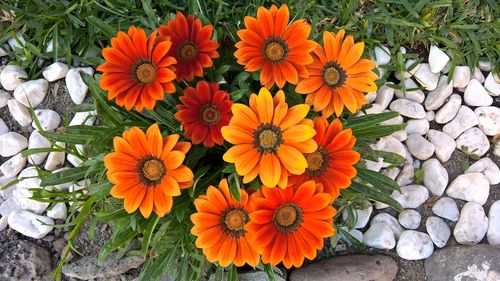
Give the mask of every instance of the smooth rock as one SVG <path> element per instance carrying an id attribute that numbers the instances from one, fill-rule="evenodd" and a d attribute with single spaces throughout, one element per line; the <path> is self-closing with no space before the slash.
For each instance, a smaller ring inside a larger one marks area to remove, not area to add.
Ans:
<path id="1" fill-rule="evenodd" d="M 394 96 L 395 89 L 388 86 L 388 84 L 390 84 L 394 85 L 394 84 L 390 82 L 380 87 L 377 92 L 377 96 L 375 102 L 379 104 L 385 109 L 389 105 L 392 100 Z"/>
<path id="2" fill-rule="evenodd" d="M 7 103 L 9 110 L 9 111 L 14 119 L 18 122 L 20 126 L 24 127 L 30 125 L 32 121 L 32 117 L 30 112 L 28 108 L 16 100 L 12 99 L 7 102 Z"/>
<path id="3" fill-rule="evenodd" d="M 413 183 L 414 175 L 414 166 L 411 164 L 408 164 L 404 165 L 396 180 L 396 183 L 400 186 L 404 186 Z"/>
<path id="4" fill-rule="evenodd" d="M 43 100 L 48 92 L 48 88 L 49 84 L 47 80 L 43 79 L 36 79 L 38 80 L 33 80 L 21 83 L 14 91 L 14 98 L 25 106 L 34 108 L 38 106 Z"/>
<path id="5" fill-rule="evenodd" d="M 434 216 L 432 217 L 427 218 L 426 223 L 426 230 L 431 239 L 438 248 L 441 248 L 445 246 L 451 235 L 451 233 L 450 229 L 446 223 L 440 218 Z"/>
<path id="6" fill-rule="evenodd" d="M 57 203 L 56 203 L 54 207 L 50 208 L 47 212 L 47 216 L 54 219 L 58 219 L 65 220 L 67 216 L 67 208 L 65 203 L 61 202 Z"/>
<path id="7" fill-rule="evenodd" d="M 429 236 L 425 233 L 420 232 L 412 230 L 405 230 L 401 235 L 398 241 L 396 249 L 398 256 L 404 259 L 409 260 L 418 260 L 425 259 L 431 256 L 434 251 L 434 245 L 432 241 Z"/>
<path id="8" fill-rule="evenodd" d="M 397 99 L 390 104 L 390 108 L 392 111 L 396 111 L 400 113 L 402 115 L 410 118 L 419 119 L 425 118 L 426 114 L 426 113 L 423 107 L 419 104 L 415 102 L 405 99 Z"/>
<path id="9" fill-rule="evenodd" d="M 492 65 L 491 61 L 481 59 L 481 60 L 478 61 L 478 66 L 480 70 L 485 71 L 491 71 L 493 65 Z"/>
<path id="10" fill-rule="evenodd" d="M 93 75 L 94 71 L 91 67 L 86 67 L 84 68 L 73 68 L 68 71 L 65 79 L 67 88 L 72 100 L 76 104 L 81 104 L 85 98 L 88 90 L 88 86 L 84 82 L 81 77 L 81 72 L 84 72 L 90 75 Z"/>
<path id="11" fill-rule="evenodd" d="M 474 106 L 488 106 L 492 104 L 493 103 L 493 99 L 488 93 L 481 83 L 477 80 L 476 79 L 472 79 L 469 83 L 465 90 L 464 95 L 464 100 L 467 105 Z"/>
<path id="12" fill-rule="evenodd" d="M 420 63 L 419 62 L 418 64 L 416 59 L 411 59 L 411 58 L 406 60 L 404 66 L 407 71 L 412 75 L 414 75 L 419 68 L 420 67 Z"/>
<path id="13" fill-rule="evenodd" d="M 357 229 L 352 229 L 350 230 L 346 227 L 340 227 L 343 229 L 347 232 L 354 238 L 360 242 L 362 243 L 363 239 L 363 233 Z M 341 240 L 348 242 L 350 240 L 342 233 L 341 232 L 339 236 Z"/>
<path id="14" fill-rule="evenodd" d="M 448 83 L 448 76 L 444 75 L 439 78 L 438 86 L 433 90 L 428 93 L 424 103 L 426 110 L 435 110 L 439 108 L 444 104 L 446 100 L 453 92 L 453 86 L 452 82 Z"/>
<path id="15" fill-rule="evenodd" d="M 454 70 L 453 77 L 453 87 L 458 88 L 463 88 L 467 86 L 470 81 L 471 77 L 471 72 L 469 66 L 456 66 Z"/>
<path id="16" fill-rule="evenodd" d="M 378 45 L 380 46 L 375 46 L 374 50 L 375 58 L 375 62 L 377 66 L 384 65 L 388 65 L 391 60 L 391 56 L 390 51 L 387 47 L 383 45 Z"/>
<path id="17" fill-rule="evenodd" d="M 0 73 L 0 82 L 3 88 L 8 91 L 14 91 L 17 86 L 23 82 L 23 79 L 25 79 L 28 77 L 27 73 L 18 66 L 16 65 L 7 65 Z"/>
<path id="18" fill-rule="evenodd" d="M 15 201 L 19 207 L 21 209 L 29 211 L 39 215 L 43 213 L 47 208 L 50 204 L 51 203 L 45 202 L 40 202 L 33 199 L 31 199 L 33 195 L 33 192 L 25 188 L 22 188 L 18 186 L 13 192 L 13 197 Z"/>
<path id="19" fill-rule="evenodd" d="M 0 46 L 0 57 L 3 57 L 8 55 L 7 51 L 5 50 L 8 50 L 8 45 L 4 44 L 3 46 Z"/>
<path id="20" fill-rule="evenodd" d="M 465 172 L 466 173 L 482 173 L 487 179 L 491 185 L 494 185 L 500 183 L 500 170 L 496 163 L 494 162 L 489 158 L 482 158 L 470 166 Z"/>
<path id="21" fill-rule="evenodd" d="M 487 239 L 489 244 L 494 245 L 500 245 L 500 200 L 497 200 L 491 205 L 488 216 L 489 220 L 489 226 L 487 232 Z"/>
<path id="22" fill-rule="evenodd" d="M 356 219 L 356 223 L 354 226 L 355 230 L 356 229 L 362 228 L 366 226 L 369 220 L 371 214 L 374 208 L 370 205 L 368 208 L 364 209 L 354 209 L 355 214 L 357 221 Z M 347 211 L 346 211 L 342 213 L 342 217 L 345 221 L 348 217 L 348 216 Z"/>
<path id="23" fill-rule="evenodd" d="M 7 41 L 8 44 L 12 50 L 18 49 L 22 49 L 25 46 L 26 42 L 22 33 L 18 32 L 16 32 L 16 35 L 12 37 L 10 37 Z"/>
<path id="24" fill-rule="evenodd" d="M 48 171 L 53 171 L 63 167 L 65 160 L 65 152 L 63 151 L 59 151 L 55 152 L 50 152 L 48 155 L 47 160 L 45 164 L 44 169 Z M 65 148 L 65 144 L 60 142 L 56 142 L 57 145 L 63 148 Z M 56 148 L 56 146 L 53 147 Z"/>
<path id="25" fill-rule="evenodd" d="M 35 129 L 31 134 L 29 138 L 29 144 L 28 149 L 41 148 L 49 148 L 51 147 L 51 143 L 37 131 Z M 40 165 L 47 158 L 48 154 L 48 152 L 42 152 L 34 154 L 28 156 L 27 159 L 30 164 L 35 165 Z"/>
<path id="26" fill-rule="evenodd" d="M 406 141 L 406 144 L 410 153 L 418 159 L 421 160 L 425 160 L 430 158 L 433 154 L 435 150 L 435 146 L 430 142 L 423 137 L 423 136 L 416 134 L 411 134 L 413 135 L 409 135 Z"/>
<path id="27" fill-rule="evenodd" d="M 456 139 L 456 147 L 464 152 L 468 154 L 473 154 L 479 157 L 483 156 L 490 148 L 490 143 L 486 135 L 477 127 L 473 127 L 466 131 Z"/>
<path id="28" fill-rule="evenodd" d="M 391 197 L 400 203 L 403 208 L 417 208 L 425 202 L 429 198 L 429 193 L 428 189 L 423 186 L 419 185 L 409 185 L 400 187 L 401 193 L 395 190 L 391 195 Z"/>
<path id="29" fill-rule="evenodd" d="M 426 134 L 429 129 L 430 125 L 428 120 L 424 119 L 411 119 L 413 120 L 408 120 L 407 125 L 406 129 L 405 127 L 406 132 L 408 135 L 415 134 L 423 135 Z"/>
<path id="30" fill-rule="evenodd" d="M 477 80 L 481 83 L 484 83 L 485 82 L 485 78 L 480 69 L 476 67 L 474 70 L 473 75 L 472 73 L 472 78 Z"/>
<path id="31" fill-rule="evenodd" d="M 252 271 L 240 273 L 238 273 L 238 277 L 239 281 L 268 281 L 268 276 L 264 271 L 256 270 L 257 271 Z M 285 281 L 285 279 L 278 274 L 275 274 L 276 281 Z M 212 275 L 209 281 L 215 281 L 215 280 Z M 167 279 L 163 281 L 165 281 L 169 280 L 166 278 L 161 279 L 160 277 L 160 280 Z M 139 281 L 134 279 L 133 281 Z"/>
<path id="32" fill-rule="evenodd" d="M 59 62 L 54 62 L 45 69 L 42 74 L 46 80 L 47 79 L 49 82 L 53 82 L 57 80 L 61 79 L 65 77 L 69 69 L 67 65 L 63 63 Z"/>
<path id="33" fill-rule="evenodd" d="M 433 195 L 440 197 L 444 192 L 448 184 L 449 177 L 447 171 L 437 159 L 433 158 L 426 161 L 422 164 L 422 168 L 424 172 L 423 183 L 429 190 Z"/>
<path id="34" fill-rule="evenodd" d="M 370 222 L 370 224 L 379 223 L 384 223 L 388 225 L 392 231 L 396 239 L 399 239 L 401 233 L 402 233 L 403 229 L 400 225 L 397 219 L 389 214 L 385 213 L 380 213 L 375 216 L 374 216 Z"/>
<path id="35" fill-rule="evenodd" d="M 435 120 L 435 112 L 433 111 L 427 111 L 426 116 L 426 120 L 430 122 Z"/>
<path id="36" fill-rule="evenodd" d="M 430 67 L 431 72 L 436 73 L 438 73 L 442 71 L 450 60 L 449 56 L 435 45 L 432 45 L 430 48 L 428 59 Z"/>
<path id="37" fill-rule="evenodd" d="M 396 178 L 399 174 L 401 170 L 397 167 L 392 167 L 385 169 L 381 172 L 385 175 L 393 180 L 397 179 Z"/>
<path id="38" fill-rule="evenodd" d="M 407 209 L 399 213 L 398 218 L 399 223 L 404 227 L 408 229 L 417 229 L 420 225 L 421 219 L 421 215 L 416 211 L 411 209 Z"/>
<path id="39" fill-rule="evenodd" d="M 42 129 L 42 130 L 47 131 L 52 131 L 59 127 L 60 121 L 61 123 L 61 118 L 58 113 L 52 110 L 47 109 L 43 109 L 41 110 L 35 110 L 35 114 L 39 122 Z M 36 129 L 38 128 L 33 120 L 32 127 Z"/>
<path id="40" fill-rule="evenodd" d="M 491 96 L 500 96 L 500 78 L 497 77 L 493 72 L 489 72 L 491 73 L 487 76 L 485 81 L 484 82 L 484 87 L 488 92 Z M 495 75 L 496 76 L 496 80 L 495 77 Z"/>
<path id="41" fill-rule="evenodd" d="M 3 120 L 3 119 L 0 118 L 0 135 L 2 135 L 10 131 L 9 130 L 9 129 Z"/>
<path id="42" fill-rule="evenodd" d="M 34 188 L 40 188 L 41 180 L 38 173 L 37 169 L 33 166 L 31 166 L 24 169 L 19 173 L 18 178 L 19 182 L 15 185 L 19 188 L 27 189 Z"/>
<path id="43" fill-rule="evenodd" d="M 7 101 L 13 98 L 11 96 L 7 91 L 5 91 L 2 89 L 0 89 L 0 108 L 7 106 Z"/>
<path id="44" fill-rule="evenodd" d="M 387 137 L 383 137 L 375 144 L 374 149 L 383 151 L 390 152 L 397 154 L 404 158 L 405 156 L 406 158 L 406 151 L 402 143 L 393 137 L 391 136 L 385 136 Z M 388 163 L 384 163 L 383 162 L 382 167 L 387 167 L 391 165 Z"/>
<path id="45" fill-rule="evenodd" d="M 9 157 L 14 155 L 18 153 L 24 149 L 28 147 L 28 142 L 25 137 L 18 133 L 14 132 L 9 132 L 2 135 L 0 139 L 0 156 L 5 157 Z"/>
<path id="46" fill-rule="evenodd" d="M 49 277 L 53 269 L 52 266 L 52 258 L 49 251 L 29 241 L 22 239 L 11 239 L 4 242 L 1 247 L 2 255 L 2 269 L 0 272 L 0 280 L 7 281 L 49 280 Z"/>
<path id="47" fill-rule="evenodd" d="M 440 74 L 431 72 L 430 67 L 428 63 L 420 63 L 420 65 L 416 71 L 414 72 L 414 76 L 418 83 L 423 86 L 426 90 L 431 91 L 435 89 L 438 85 L 439 78 Z"/>
<path id="48" fill-rule="evenodd" d="M 100 266 L 97 263 L 97 256 L 85 256 L 70 264 L 63 265 L 62 270 L 65 276 L 86 280 L 90 280 L 98 278 L 108 278 L 120 275 L 134 268 L 137 268 L 144 263 L 144 258 L 141 256 L 127 256 L 118 260 L 113 254 L 108 256 Z"/>
<path id="49" fill-rule="evenodd" d="M 8 225 L 8 216 L 0 216 L 0 232 L 6 229 Z"/>
<path id="50" fill-rule="evenodd" d="M 370 92 L 366 94 L 365 97 L 366 98 L 368 103 L 370 104 L 374 102 L 376 98 L 377 94 L 377 92 Z"/>
<path id="51" fill-rule="evenodd" d="M 496 106 L 490 106 L 486 107 L 477 107 L 474 111 L 478 119 L 478 127 L 488 136 L 494 136 L 500 134 L 500 108 Z"/>
<path id="52" fill-rule="evenodd" d="M 13 177 L 0 176 L 0 196 L 4 199 L 6 199 L 12 197 L 12 192 L 15 188 L 15 185 L 10 186 L 9 188 L 4 189 L 2 188 L 9 184 L 16 180 L 16 179 L 17 178 Z"/>
<path id="53" fill-rule="evenodd" d="M 396 243 L 394 235 L 392 230 L 389 225 L 384 222 L 377 222 L 370 225 L 369 229 L 365 232 L 363 238 L 363 242 L 366 246 L 378 249 L 391 249 L 395 247 Z"/>
<path id="54" fill-rule="evenodd" d="M 444 124 L 447 123 L 453 119 L 457 114 L 460 108 L 462 103 L 462 99 L 460 95 L 456 94 L 452 94 L 446 103 L 436 114 L 435 119 L 436 123 L 440 124 Z"/>
<path id="55" fill-rule="evenodd" d="M 442 130 L 445 133 L 449 135 L 454 139 L 461 135 L 462 133 L 478 124 L 478 119 L 476 115 L 469 107 L 465 106 L 461 106 L 457 114 L 454 119 L 443 127 Z"/>
<path id="56" fill-rule="evenodd" d="M 485 214 L 482 206 L 476 203 L 472 202 L 467 202 L 463 207 L 461 211 L 459 219 L 454 229 L 453 234 L 457 242 L 461 244 L 476 244 L 480 242 L 486 234 L 488 227 L 488 219 Z"/>
<path id="57" fill-rule="evenodd" d="M 427 134 L 427 137 L 431 143 L 435 146 L 435 153 L 437 158 L 442 162 L 448 161 L 456 147 L 456 143 L 452 137 L 445 133 L 436 130 L 430 129 Z"/>
<path id="58" fill-rule="evenodd" d="M 3 174 L 4 176 L 9 177 L 14 177 L 25 167 L 26 163 L 26 157 L 24 157 L 19 153 L 12 157 L 1 165 L 0 166 L 0 170 Z"/>
<path id="59" fill-rule="evenodd" d="M 459 211 L 456 203 L 452 198 L 448 197 L 443 197 L 439 199 L 438 199 L 432 208 L 433 213 L 438 216 L 449 220 L 454 222 L 458 220 L 459 216 Z"/>
<path id="60" fill-rule="evenodd" d="M 63 183 L 53 186 L 53 189 L 60 191 L 68 191 L 69 189 L 73 184 L 72 182 L 67 182 L 69 183 Z M 64 167 L 53 171 L 52 173 L 55 174 L 69 169 L 68 167 Z M 70 191 L 71 193 L 71 190 Z"/>
<path id="61" fill-rule="evenodd" d="M 460 175 L 451 182 L 446 191 L 446 194 L 450 197 L 463 200 L 470 202 L 474 202 L 481 205 L 485 204 L 489 195 L 490 185 L 488 180 L 483 174 L 479 173 L 465 173 L 467 174 Z"/>
<path id="62" fill-rule="evenodd" d="M 97 113 L 94 111 L 87 111 L 85 112 L 77 112 L 72 119 L 69 124 L 69 126 L 82 125 L 84 124 L 89 126 L 93 124 L 95 120 L 96 116 Z"/>
<path id="63" fill-rule="evenodd" d="M 8 198 L 4 201 L 4 202 L 0 204 L 0 215 L 8 217 L 10 214 L 12 212 L 20 209 L 16 202 L 15 201 L 12 197 Z"/>
<path id="64" fill-rule="evenodd" d="M 25 210 L 17 210 L 10 213 L 8 219 L 9 226 L 18 232 L 24 235 L 32 238 L 39 239 L 45 237 L 53 229 L 54 221 L 50 218 L 43 216 L 37 215 Z"/>
<path id="65" fill-rule="evenodd" d="M 394 95 L 399 99 L 407 99 L 418 103 L 422 103 L 424 101 L 425 97 L 425 96 L 422 90 L 420 90 L 418 85 L 410 78 L 409 78 L 405 80 L 404 85 L 405 87 L 405 91 L 401 90 L 395 90 Z"/>

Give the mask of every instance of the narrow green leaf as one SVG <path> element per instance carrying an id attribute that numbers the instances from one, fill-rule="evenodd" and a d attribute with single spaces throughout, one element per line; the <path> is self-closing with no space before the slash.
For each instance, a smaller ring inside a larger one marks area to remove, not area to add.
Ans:
<path id="1" fill-rule="evenodd" d="M 105 22 L 104 21 L 93 16 L 90 16 L 85 19 L 90 23 L 90 24 L 100 31 L 106 35 L 106 37 L 111 38 L 117 36 L 117 30 L 110 25 Z"/>
<path id="2" fill-rule="evenodd" d="M 142 255 L 145 256 L 147 254 L 153 233 L 161 217 L 157 216 L 153 214 L 154 217 L 149 218 L 149 221 L 145 230 L 143 234 L 141 250 Z"/>
<path id="3" fill-rule="evenodd" d="M 394 209 L 398 211 L 403 211 L 403 209 L 399 203 L 388 195 L 377 190 L 372 187 L 367 186 L 353 181 L 350 187 L 350 189 L 351 189 L 357 192 L 364 194 L 369 198 L 378 202 L 380 202 L 386 204 L 390 206 Z"/>

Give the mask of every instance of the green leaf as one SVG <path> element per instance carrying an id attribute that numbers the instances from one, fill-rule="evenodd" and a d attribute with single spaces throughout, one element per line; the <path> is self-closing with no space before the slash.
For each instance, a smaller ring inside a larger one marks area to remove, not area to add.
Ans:
<path id="1" fill-rule="evenodd" d="M 161 217 L 157 216 L 153 214 L 151 218 L 149 218 L 149 221 L 143 234 L 141 250 L 142 255 L 145 256 L 147 254 L 153 233 L 153 232 Z"/>
<path id="2" fill-rule="evenodd" d="M 92 167 L 84 166 L 82 167 L 78 167 L 65 170 L 55 173 L 43 178 L 42 179 L 40 186 L 43 187 L 49 186 L 53 186 L 64 183 L 75 182 L 79 180 L 83 179 L 88 175 Z"/>
<path id="3" fill-rule="evenodd" d="M 401 155 L 391 152 L 384 151 L 378 150 L 373 150 L 375 157 L 379 158 L 383 158 L 383 161 L 390 164 L 398 165 L 404 162 L 404 157 L 401 156 Z"/>
<path id="4" fill-rule="evenodd" d="M 357 167 L 357 176 L 360 178 L 373 185 L 375 188 L 383 190 L 387 192 L 392 192 L 392 190 L 395 190 L 400 191 L 400 188 L 396 182 L 390 178 L 381 173 L 380 173 L 359 167 Z"/>
<path id="5" fill-rule="evenodd" d="M 354 134 L 357 138 L 372 139 L 387 136 L 395 132 L 405 129 L 406 125 L 407 124 L 399 124 L 395 125 L 383 125 L 365 128 L 355 129 L 353 129 L 353 136 Z"/>
<path id="6" fill-rule="evenodd" d="M 275 272 L 274 274 L 273 266 L 269 264 L 265 264 L 263 265 L 264 267 L 264 271 L 265 271 L 267 275 L 269 280 L 272 281 L 276 281 Z"/>
<path id="7" fill-rule="evenodd" d="M 241 201 L 240 178 L 235 171 L 228 177 L 229 190 L 232 196 L 239 202 Z"/>
<path id="8" fill-rule="evenodd" d="M 414 173 L 414 182 L 417 184 L 419 184 L 423 182 L 424 174 L 424 170 L 422 169 L 416 169 Z"/>
<path id="9" fill-rule="evenodd" d="M 102 247 L 99 253 L 98 258 L 98 265 L 102 264 L 108 255 L 113 251 L 124 245 L 129 242 L 136 236 L 139 234 L 137 230 L 134 231 L 131 227 L 127 227 L 129 228 L 124 229 L 118 233 L 115 237 L 105 243 Z"/>
<path id="10" fill-rule="evenodd" d="M 345 121 L 343 125 L 347 128 L 357 129 L 364 128 L 372 127 L 373 126 L 381 123 L 388 120 L 395 118 L 399 116 L 399 112 L 383 112 L 385 113 L 375 114 L 369 114 L 361 116 L 355 117 L 353 117 Z"/>
<path id="11" fill-rule="evenodd" d="M 100 31 L 104 33 L 107 37 L 111 38 L 117 36 L 118 31 L 110 25 L 100 19 L 97 18 L 93 16 L 90 16 L 86 18 L 86 19 L 90 24 Z"/>
<path id="12" fill-rule="evenodd" d="M 362 242 L 358 240 L 347 231 L 341 228 L 337 228 L 337 229 L 342 235 L 348 243 L 354 247 L 356 251 L 363 251 L 367 248 L 362 244 Z"/>
<path id="13" fill-rule="evenodd" d="M 388 195 L 388 194 L 381 192 L 373 188 L 353 181 L 349 189 L 351 189 L 354 191 L 364 194 L 370 199 L 374 200 L 378 202 L 386 204 L 390 206 L 394 209 L 398 211 L 403 211 L 403 209 L 399 203 Z"/>

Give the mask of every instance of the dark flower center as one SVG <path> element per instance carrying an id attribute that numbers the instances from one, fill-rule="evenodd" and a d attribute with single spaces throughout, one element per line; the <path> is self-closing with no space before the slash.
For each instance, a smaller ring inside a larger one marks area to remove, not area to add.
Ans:
<path id="1" fill-rule="evenodd" d="M 249 220 L 247 211 L 241 208 L 233 207 L 229 207 L 221 216 L 221 224 L 224 231 L 228 234 L 232 236 L 237 238 L 242 236 L 245 234 L 244 227 Z"/>
<path id="2" fill-rule="evenodd" d="M 290 202 L 283 204 L 276 209 L 273 216 L 273 220 L 275 227 L 279 230 L 283 232 L 291 232 L 297 230 L 303 220 L 303 212 L 301 208 L 297 204 Z"/>
<path id="3" fill-rule="evenodd" d="M 329 156 L 327 152 L 324 148 L 318 148 L 318 150 L 312 153 L 306 154 L 305 155 L 305 156 L 308 166 L 306 169 L 306 172 L 309 177 L 317 177 L 323 174 L 326 170 L 328 166 L 329 158 Z"/>
<path id="4" fill-rule="evenodd" d="M 264 45 L 264 52 L 265 58 L 269 61 L 276 63 L 279 62 L 284 61 L 287 56 L 289 51 L 287 45 L 282 39 L 278 38 L 270 38 L 272 39 L 268 39 Z"/>
<path id="5" fill-rule="evenodd" d="M 254 130 L 253 134 L 254 136 L 254 140 L 253 145 L 259 152 L 264 153 L 271 153 L 271 152 L 275 153 L 283 142 L 282 136 L 282 132 L 280 128 L 274 125 L 268 123 L 266 124 L 261 124 L 258 128 Z"/>
<path id="6" fill-rule="evenodd" d="M 185 41 L 179 46 L 178 51 L 178 57 L 184 62 L 189 62 L 194 61 L 198 53 L 197 47 L 196 46 L 193 42 L 189 41 Z"/>
<path id="7" fill-rule="evenodd" d="M 201 122 L 205 124 L 206 125 L 211 126 L 216 124 L 220 121 L 221 117 L 220 110 L 215 105 L 211 104 L 204 104 L 200 109 L 199 117 L 200 117 Z"/>
<path id="8" fill-rule="evenodd" d="M 343 86 L 345 82 L 346 78 L 346 72 L 340 65 L 335 62 L 330 62 L 325 64 L 322 71 L 322 78 L 323 82 L 331 88 L 335 88 Z"/>
<path id="9" fill-rule="evenodd" d="M 137 63 L 136 64 L 134 68 L 133 66 L 133 74 L 132 76 L 135 81 L 142 84 L 148 84 L 155 80 L 156 76 L 156 68 L 154 64 L 150 62 L 146 61 L 146 62 L 142 61 Z"/>
<path id="10" fill-rule="evenodd" d="M 151 156 L 147 156 L 149 157 L 145 157 L 138 162 L 137 168 L 139 172 L 141 181 L 144 185 L 153 186 L 159 184 L 166 173 L 166 167 L 163 161 L 157 157 Z"/>

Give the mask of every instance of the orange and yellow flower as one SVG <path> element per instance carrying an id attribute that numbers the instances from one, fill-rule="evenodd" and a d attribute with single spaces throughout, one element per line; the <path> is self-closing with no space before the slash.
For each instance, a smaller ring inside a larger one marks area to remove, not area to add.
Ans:
<path id="1" fill-rule="evenodd" d="M 274 5 L 269 10 L 259 6 L 256 18 L 248 16 L 244 18 L 246 29 L 239 30 L 237 34 L 242 41 L 235 43 L 238 50 L 234 53 L 238 63 L 245 66 L 245 71 L 252 72 L 262 69 L 260 76 L 261 85 L 269 89 L 275 84 L 281 89 L 287 81 L 293 84 L 298 84 L 299 78 L 306 78 L 309 76 L 306 65 L 313 63 L 311 53 L 318 44 L 308 38 L 312 27 L 303 19 L 296 20 L 289 24 L 289 11 L 287 5 L 282 5 L 279 9 Z"/>
<path id="2" fill-rule="evenodd" d="M 212 147 L 216 144 L 221 146 L 224 142 L 221 132 L 221 128 L 229 123 L 230 118 L 232 117 L 231 110 L 232 102 L 227 92 L 220 90 L 217 83 L 208 83 L 204 81 L 197 82 L 196 89 L 188 86 L 184 91 L 184 96 L 179 97 L 182 104 L 177 105 L 178 111 L 175 116 L 182 124 L 184 128 L 184 133 L 186 137 L 191 139 L 193 144 L 198 144 L 202 143 L 206 147 Z"/>
<path id="3" fill-rule="evenodd" d="M 111 196 L 124 199 L 124 208 L 130 214 L 139 208 L 142 215 L 147 219 L 153 211 L 159 216 L 164 216 L 172 207 L 173 197 L 181 194 L 181 189 L 190 187 L 193 183 L 193 173 L 188 167 L 182 164 L 191 146 L 190 142 L 178 142 L 179 135 L 173 134 L 163 139 L 158 124 L 152 124 L 145 134 L 139 127 L 133 127 L 123 133 L 122 137 L 113 137 L 114 151 L 104 156 L 104 164 L 107 169 L 107 176 L 113 186 L 110 192 Z"/>
<path id="4" fill-rule="evenodd" d="M 376 91 L 377 87 L 375 83 L 377 76 L 370 71 L 376 66 L 373 61 L 366 59 L 360 59 L 364 49 L 364 42 L 354 44 L 353 36 L 348 36 L 344 39 L 345 32 L 342 28 L 336 35 L 331 32 L 324 32 L 323 35 L 324 48 L 319 47 L 314 50 L 314 62 L 307 66 L 310 74 L 309 78 L 303 80 L 298 83 L 296 90 L 298 93 L 307 94 L 306 103 L 314 106 L 314 111 L 321 112 L 324 116 L 329 117 L 335 112 L 336 116 L 340 116 L 345 106 L 352 113 L 357 112 L 367 101 L 363 93 L 366 92 Z"/>
<path id="5" fill-rule="evenodd" d="M 217 49 L 219 45 L 215 40 L 211 40 L 213 29 L 211 25 L 202 26 L 201 20 L 190 14 L 187 18 L 181 12 L 177 12 L 176 17 L 168 21 L 167 25 L 160 26 L 159 31 L 160 35 L 170 37 L 172 42 L 172 47 L 167 54 L 177 59 L 176 70 L 176 79 L 178 82 L 182 80 L 192 81 L 196 75 L 198 77 L 203 77 L 203 68 L 205 68 L 213 66 L 212 58 L 218 58 L 219 56 Z"/>
<path id="6" fill-rule="evenodd" d="M 173 66 L 177 61 L 168 53 L 172 43 L 169 38 L 161 37 L 157 37 L 157 32 L 154 32 L 148 37 L 143 29 L 137 29 L 132 25 L 128 30 L 128 34 L 120 31 L 116 37 L 111 39 L 111 47 L 103 49 L 102 54 L 106 62 L 97 67 L 97 70 L 102 72 L 100 84 L 101 88 L 108 91 L 108 100 L 115 99 L 116 104 L 123 106 L 130 111 L 134 106 L 137 111 L 142 111 L 143 108 L 150 110 L 154 108 L 156 101 L 163 99 L 165 93 L 175 93 L 175 87 L 172 82 L 176 76 L 173 70 Z"/>
<path id="7" fill-rule="evenodd" d="M 260 191 L 251 195 L 250 202 L 250 221 L 245 228 L 248 232 L 248 237 L 252 244 L 262 256 L 262 263 L 276 265 L 282 261 L 286 268 L 301 266 L 305 257 L 311 260 L 315 258 L 317 253 L 323 246 L 323 238 L 332 236 L 335 232 L 333 225 L 333 217 L 337 212 L 330 204 L 330 195 L 317 190 L 314 181 L 307 181 L 297 188 L 273 189 L 262 187 Z"/>
<path id="8" fill-rule="evenodd" d="M 258 95 L 252 94 L 249 101 L 249 106 L 237 103 L 232 106 L 233 115 L 228 126 L 222 127 L 222 135 L 229 143 L 234 144 L 222 157 L 226 162 L 235 163 L 236 172 L 243 177 L 243 182 L 247 183 L 259 176 L 263 184 L 268 187 L 273 187 L 277 185 L 282 188 L 287 188 L 288 174 L 303 174 L 308 165 L 303 153 L 313 153 L 318 147 L 312 137 L 316 134 L 312 120 L 305 118 L 310 109 L 309 105 L 301 104 L 288 108 L 283 91 L 279 91 L 273 98 L 267 88 L 262 88 Z"/>
<path id="9" fill-rule="evenodd" d="M 226 267 L 232 263 L 237 266 L 242 266 L 246 263 L 254 267 L 258 265 L 260 258 L 258 254 L 248 240 L 244 226 L 249 222 L 248 194 L 242 189 L 240 190 L 241 198 L 240 202 L 237 202 L 230 193 L 227 180 L 223 179 L 220 183 L 218 188 L 212 186 L 208 187 L 207 194 L 199 197 L 193 201 L 198 212 L 191 215 L 191 220 L 194 224 L 191 233 L 197 237 L 195 245 L 202 250 L 209 262 L 219 262 L 219 266 Z"/>
<path id="10" fill-rule="evenodd" d="M 356 176 L 357 172 L 353 165 L 360 160 L 360 155 L 352 149 L 356 141 L 351 129 L 346 129 L 342 130 L 342 124 L 338 118 L 329 124 L 325 117 L 318 117 L 314 119 L 314 127 L 317 133 L 314 138 L 318 145 L 317 150 L 311 153 L 305 155 L 308 166 L 302 175 L 292 175 L 289 180 L 290 185 L 297 185 L 309 180 L 313 180 L 317 183 L 321 183 L 323 187 L 323 192 L 330 194 L 333 202 L 338 196 L 341 190 L 350 186 L 352 178 Z"/>

